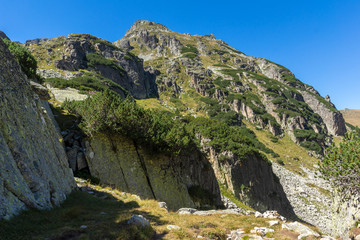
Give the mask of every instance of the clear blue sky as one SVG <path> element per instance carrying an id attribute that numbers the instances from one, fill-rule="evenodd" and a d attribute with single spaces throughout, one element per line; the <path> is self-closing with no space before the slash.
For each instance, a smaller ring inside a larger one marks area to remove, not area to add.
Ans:
<path id="1" fill-rule="evenodd" d="M 23 42 L 28 39 L 62 36 L 72 33 L 88 33 L 112 41 L 120 39 L 135 21 L 141 19 L 154 21 L 165 25 L 172 30 L 177 32 L 203 35 L 212 33 L 232 46 L 252 56 L 263 57 L 288 67 L 300 80 L 315 87 L 323 97 L 328 93 L 338 109 L 349 108 L 360 109 L 360 0 L 294 0 L 278 1 L 274 0 L 242 1 L 190 1 L 186 0 L 178 1 L 144 1 L 132 0 L 122 1 L 108 0 L 98 1 L 88 0 L 36 1 L 0 0 L 1 11 L 0 18 L 0 30 L 4 31 L 12 40 Z"/>

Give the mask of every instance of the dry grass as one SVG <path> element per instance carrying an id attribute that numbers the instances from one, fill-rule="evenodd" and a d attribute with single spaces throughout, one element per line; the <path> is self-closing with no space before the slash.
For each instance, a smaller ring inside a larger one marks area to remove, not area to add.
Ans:
<path id="1" fill-rule="evenodd" d="M 340 110 L 343 116 L 345 121 L 351 124 L 351 125 L 360 127 L 360 110 L 354 109 L 346 109 L 344 110 Z"/>
<path id="2" fill-rule="evenodd" d="M 135 195 L 125 193 L 106 187 L 84 183 L 83 185 L 95 193 L 90 195 L 88 192 L 76 191 L 71 194 L 61 207 L 48 211 L 27 211 L 9 221 L 0 221 L 0 239 L 117 239 L 196 239 L 200 236 L 205 237 L 202 239 L 226 239 L 226 235 L 232 230 L 241 228 L 247 233 L 255 227 L 269 227 L 268 223 L 269 219 L 257 218 L 250 216 L 243 216 L 227 214 L 223 215 L 202 216 L 190 215 L 179 215 L 173 212 L 168 212 L 164 209 L 159 207 L 157 201 L 151 200 L 142 200 Z M 135 227 L 129 226 L 127 222 L 133 214 L 141 214 L 150 221 L 152 228 L 143 229 Z M 272 228 L 276 231 L 266 236 L 278 239 L 292 239 L 293 234 L 281 231 L 281 225 L 277 225 Z M 167 225 L 176 225 L 182 228 L 178 230 L 168 230 Z M 87 225 L 84 230 L 79 227 L 83 225 Z"/>

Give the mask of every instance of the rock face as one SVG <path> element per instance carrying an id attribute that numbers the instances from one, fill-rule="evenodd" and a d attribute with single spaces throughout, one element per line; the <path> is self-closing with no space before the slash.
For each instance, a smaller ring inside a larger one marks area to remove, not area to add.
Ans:
<path id="1" fill-rule="evenodd" d="M 75 184 L 71 170 L 68 166 L 66 155 L 61 141 L 62 139 L 55 128 L 44 103 L 32 89 L 30 84 L 25 75 L 21 71 L 20 66 L 10 53 L 4 43 L 0 39 L 0 154 L 0 219 L 4 218 L 7 219 L 23 210 L 28 208 L 47 209 L 57 206 L 62 202 L 75 186 Z"/>
<path id="2" fill-rule="evenodd" d="M 326 125 L 329 132 L 331 134 L 335 136 L 344 136 L 344 135 L 346 131 L 345 122 L 343 117 L 341 113 L 335 109 L 331 102 L 327 101 L 327 103 L 332 105 L 332 108 L 329 109 L 326 105 L 326 103 L 319 101 L 319 99 L 313 94 L 305 91 L 301 91 L 302 94 L 306 103 L 312 108 L 314 112 L 320 115 Z"/>
<path id="3" fill-rule="evenodd" d="M 345 196 L 341 194 L 334 192 L 332 196 L 332 202 L 331 206 L 332 214 L 331 234 L 334 236 L 339 236 L 343 239 L 349 239 L 349 233 L 354 227 L 360 218 L 360 200 L 359 196 Z"/>
<path id="4" fill-rule="evenodd" d="M 205 158 L 198 152 L 191 153 L 177 156 L 170 156 L 148 152 L 147 149 L 119 135 L 114 135 L 98 134 L 87 141 L 86 146 L 86 154 L 87 160 L 91 174 L 99 179 L 102 183 L 111 185 L 123 191 L 133 193 L 142 197 L 166 202 L 169 209 L 176 210 L 182 207 L 194 207 L 202 204 L 191 197 L 188 190 L 192 187 L 198 187 L 208 192 L 213 195 L 213 205 L 222 205 L 217 181 L 211 167 Z"/>
<path id="5" fill-rule="evenodd" d="M 218 181 L 225 186 L 239 199 L 246 204 L 257 210 L 262 212 L 270 209 L 273 210 L 277 210 L 280 214 L 289 218 L 294 218 L 295 215 L 281 185 L 278 181 L 269 163 L 254 155 L 253 156 L 249 156 L 244 160 L 240 160 L 230 153 L 225 154 L 225 161 L 224 158 L 224 154 L 219 154 L 211 147 L 203 143 L 204 149 L 208 155 Z"/>
<path id="6" fill-rule="evenodd" d="M 66 79 L 71 79 L 85 74 L 81 70 L 87 70 L 95 73 L 118 84 L 130 93 L 134 97 L 139 99 L 157 96 L 157 90 L 155 82 L 155 76 L 144 70 L 142 62 L 140 59 L 128 53 L 126 49 L 122 50 L 111 44 L 111 43 L 88 34 L 71 34 L 67 37 L 60 37 L 52 39 L 39 39 L 26 41 L 25 45 L 39 61 L 39 68 L 38 73 L 46 78 L 51 77 L 60 77 Z M 49 65 L 53 65 L 54 69 L 47 70 L 41 68 Z M 114 88 L 111 88 L 115 91 L 125 93 L 120 89 Z M 47 51 L 46 56 L 43 56 L 43 49 Z"/>

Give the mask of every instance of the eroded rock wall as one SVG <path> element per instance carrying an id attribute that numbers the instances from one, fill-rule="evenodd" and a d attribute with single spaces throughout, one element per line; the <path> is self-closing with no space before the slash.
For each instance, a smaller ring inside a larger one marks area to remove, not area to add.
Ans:
<path id="1" fill-rule="evenodd" d="M 225 186 L 241 201 L 255 209 L 262 212 L 269 210 L 277 210 L 280 214 L 289 218 L 295 219 L 296 217 L 291 205 L 278 179 L 273 172 L 270 164 L 259 157 L 255 155 L 249 155 L 246 159 L 240 160 L 230 152 L 220 153 L 216 152 L 215 149 L 207 144 L 208 140 L 203 138 L 202 140 L 203 149 L 208 155 L 218 181 Z"/>
<path id="2" fill-rule="evenodd" d="M 216 178 L 212 169 L 208 161 L 199 152 L 195 152 L 176 156 L 172 156 L 150 152 L 146 147 L 138 145 L 131 140 L 116 134 L 98 134 L 87 141 L 86 146 L 86 155 L 90 171 L 92 175 L 100 179 L 101 183 L 113 186 L 123 191 L 136 194 L 143 198 L 155 199 L 161 201 L 165 201 L 170 209 L 176 210 L 182 207 L 195 207 L 196 205 L 188 192 L 188 188 L 195 186 L 201 187 L 214 195 L 214 201 L 215 205 L 221 205 L 220 193 Z"/>
<path id="3" fill-rule="evenodd" d="M 311 107 L 314 112 L 320 115 L 326 125 L 328 131 L 331 135 L 338 136 L 343 136 L 346 132 L 345 122 L 343 117 L 341 113 L 335 109 L 333 110 L 332 110 L 325 106 L 325 104 L 318 100 L 315 95 L 305 91 L 301 91 L 302 95 L 303 96 L 306 103 Z"/>
<path id="4" fill-rule="evenodd" d="M 10 53 L 4 43 L 0 39 L 0 154 L 0 219 L 4 218 L 7 219 L 27 208 L 45 209 L 49 209 L 60 204 L 71 191 L 75 184 L 71 170 L 68 166 L 67 158 L 61 141 L 62 139 L 49 116 L 44 104 L 37 94 L 34 93 L 24 73 L 23 74 L 18 63 Z"/>

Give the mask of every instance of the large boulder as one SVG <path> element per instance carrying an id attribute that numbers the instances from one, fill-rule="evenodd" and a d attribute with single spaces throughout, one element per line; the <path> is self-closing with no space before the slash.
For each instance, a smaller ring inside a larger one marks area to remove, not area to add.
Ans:
<path id="1" fill-rule="evenodd" d="M 56 130 L 46 106 L 46 105 L 33 90 L 25 75 L 18 64 L 1 39 L 0 41 L 0 219 L 7 219 L 27 208 L 48 209 L 58 205 L 62 202 L 75 186 L 75 184 L 71 170 L 68 166 L 67 159 L 63 146 L 61 142 L 62 138 Z"/>

